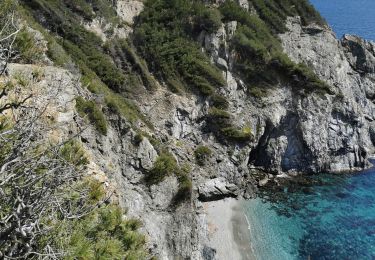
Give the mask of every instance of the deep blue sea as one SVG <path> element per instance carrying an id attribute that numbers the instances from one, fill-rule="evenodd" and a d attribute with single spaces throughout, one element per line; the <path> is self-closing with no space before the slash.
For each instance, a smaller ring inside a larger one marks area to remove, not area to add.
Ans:
<path id="1" fill-rule="evenodd" d="M 310 1 L 328 22 L 335 32 L 338 38 L 341 38 L 345 33 L 358 35 L 366 39 L 375 41 L 375 0 L 310 0 Z"/>
<path id="2" fill-rule="evenodd" d="M 250 224 L 249 231 L 252 244 L 257 260 L 284 260 L 305 259 L 318 260 L 322 259 L 353 260 L 360 260 L 375 259 L 375 168 L 360 173 L 345 175 L 322 175 L 311 177 L 317 181 L 315 185 L 307 188 L 297 189 L 284 189 L 267 194 L 261 198 L 243 202 L 246 215 Z M 375 40 L 375 0 L 313 0 L 311 1 L 329 23 L 339 38 L 345 33 L 355 34 L 370 40 Z"/>

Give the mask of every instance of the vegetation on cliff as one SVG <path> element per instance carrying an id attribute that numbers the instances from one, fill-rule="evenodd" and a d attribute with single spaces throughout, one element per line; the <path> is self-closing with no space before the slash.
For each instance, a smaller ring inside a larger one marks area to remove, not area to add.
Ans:
<path id="1" fill-rule="evenodd" d="M 207 163 L 206 162 L 212 154 L 212 152 L 210 148 L 206 146 L 199 146 L 194 152 L 195 158 L 198 165 L 203 166 Z"/>
<path id="2" fill-rule="evenodd" d="M 324 22 L 317 12 L 305 1 L 283 1 L 286 3 L 281 4 L 275 1 L 259 1 L 255 0 L 250 2 L 259 15 L 252 14 L 242 8 L 233 1 L 227 1 L 219 8 L 223 16 L 223 21 L 237 21 L 239 24 L 231 43 L 231 48 L 235 53 L 235 59 L 234 68 L 246 81 L 250 87 L 250 93 L 261 96 L 265 89 L 276 85 L 280 82 L 286 82 L 290 83 L 298 90 L 306 90 L 310 92 L 315 91 L 321 93 L 331 93 L 330 87 L 322 81 L 304 64 L 295 64 L 283 51 L 276 33 L 281 33 L 286 30 L 285 25 L 287 16 L 296 15 L 300 15 L 302 19 L 305 23 L 313 22 L 321 24 Z"/>
<path id="3" fill-rule="evenodd" d="M 138 18 L 134 33 L 134 43 L 140 53 L 148 63 L 150 68 L 157 76 L 168 84 L 174 92 L 180 92 L 184 90 L 189 90 L 206 96 L 214 93 L 216 89 L 225 85 L 224 80 L 220 72 L 216 67 L 212 66 L 209 59 L 205 54 L 201 52 L 200 47 L 193 39 L 203 30 L 216 31 L 221 24 L 221 16 L 218 11 L 207 7 L 199 1 L 147 1 L 144 10 Z"/>
<path id="4" fill-rule="evenodd" d="M 105 96 L 106 103 L 111 105 L 112 111 L 118 113 L 127 118 L 130 122 L 134 122 L 139 119 L 147 121 L 139 112 L 137 108 L 131 100 L 136 89 L 133 88 L 139 86 L 145 78 L 150 81 L 143 84 L 152 84 L 149 74 L 143 76 L 144 70 L 128 70 L 123 67 L 119 67 L 114 61 L 114 57 L 119 57 L 118 52 L 111 52 L 112 45 L 118 45 L 125 49 L 125 45 L 122 41 L 115 39 L 105 45 L 101 38 L 92 32 L 88 31 L 84 26 L 82 22 L 82 17 L 86 22 L 91 20 L 95 17 L 101 17 L 108 22 L 111 22 L 113 27 L 122 25 L 113 7 L 103 0 L 89 1 L 55 1 L 39 0 L 21 1 L 20 11 L 32 26 L 34 26 L 44 33 L 44 36 L 48 42 L 48 55 L 56 64 L 65 67 L 70 70 L 77 70 L 73 67 L 77 66 L 82 75 L 81 83 L 94 93 Z M 141 63 L 136 60 L 131 63 L 137 64 L 139 68 Z M 135 66 L 127 66 L 128 69 Z"/>
<path id="5" fill-rule="evenodd" d="M 249 95 L 260 97 L 266 95 L 268 88 L 275 86 L 282 82 L 292 85 L 298 91 L 325 93 L 331 93 L 329 86 L 322 81 L 309 69 L 303 64 L 295 64 L 283 52 L 277 34 L 285 31 L 286 16 L 299 15 L 305 24 L 313 22 L 324 25 L 323 19 L 307 1 L 286 0 L 281 3 L 274 1 L 250 1 L 250 5 L 259 15 L 254 14 L 242 8 L 234 1 L 226 1 L 217 9 L 206 5 L 201 1 L 173 1 L 159 0 L 146 2 L 144 10 L 137 19 L 133 38 L 133 42 L 139 53 L 147 62 L 148 66 L 159 79 L 164 82 L 175 92 L 188 91 L 207 97 L 211 102 L 211 111 L 226 110 L 228 103 L 224 97 L 217 93 L 225 84 L 222 76 L 218 69 L 201 50 L 198 39 L 202 34 L 216 32 L 223 22 L 238 21 L 238 27 L 234 36 L 229 45 L 229 50 L 233 53 L 234 59 L 233 69 L 248 83 Z M 252 134 L 232 125 L 230 114 L 224 121 L 211 113 L 207 116 L 208 122 L 208 130 L 212 131 L 222 142 L 246 142 L 251 140 Z"/>
<path id="6" fill-rule="evenodd" d="M 174 203 L 178 203 L 189 198 L 191 194 L 192 188 L 192 183 L 189 175 L 191 170 L 188 165 L 179 165 L 176 160 L 172 154 L 168 152 L 162 151 L 156 160 L 151 170 L 147 171 L 145 180 L 148 185 L 152 185 L 157 184 L 161 182 L 166 178 L 170 176 L 176 176 L 179 184 L 179 188 L 176 195 L 175 194 Z"/>
<path id="7" fill-rule="evenodd" d="M 0 200 L 0 258 L 36 258 L 41 256 L 62 259 L 74 259 L 78 258 L 87 259 L 144 259 L 146 255 L 144 248 L 145 238 L 136 231 L 140 225 L 139 221 L 131 219 L 123 220 L 124 213 L 118 206 L 109 204 L 109 199 L 102 184 L 84 173 L 88 160 L 82 147 L 75 138 L 63 143 L 48 145 L 48 140 L 39 136 L 49 130 L 38 122 L 43 115 L 44 108 L 33 112 L 33 103 L 28 105 L 24 103 L 21 110 L 13 113 L 17 113 L 19 120 L 13 124 L 7 117 L 1 117 L 0 135 L 3 140 L 0 145 L 0 164 L 1 168 L 0 185 L 1 195 Z M 12 103 L 13 108 L 18 104 Z"/>
<path id="8" fill-rule="evenodd" d="M 225 22 L 238 21 L 237 29 L 231 41 L 220 46 L 220 50 L 234 55 L 233 69 L 245 82 L 249 90 L 249 96 L 261 97 L 267 93 L 267 88 L 285 82 L 302 91 L 330 93 L 329 87 L 323 82 L 305 65 L 292 62 L 283 52 L 277 34 L 285 31 L 286 16 L 300 15 L 303 23 L 325 23 L 306 0 L 292 0 L 272 1 L 250 0 L 250 5 L 258 15 L 243 9 L 235 1 L 226 1 L 218 7 L 207 5 L 207 1 L 169 0 L 146 1 L 144 10 L 135 22 L 133 34 L 126 40 L 115 37 L 115 30 L 125 26 L 107 0 L 19 0 L 19 6 L 12 0 L 5 0 L 0 5 L 0 30 L 0 39 L 17 30 L 10 38 L 0 40 L 0 45 L 9 44 L 15 47 L 2 52 L 0 58 L 6 62 L 11 60 L 23 63 L 43 62 L 45 53 L 55 66 L 61 66 L 81 76 L 81 84 L 98 97 L 95 101 L 79 97 L 75 99 L 77 111 L 81 117 L 86 117 L 101 135 L 106 135 L 109 127 L 107 116 L 115 113 L 124 117 L 134 126 L 136 122 L 143 121 L 152 129 L 146 118 L 142 116 L 132 100 L 144 91 L 154 91 L 158 86 L 157 80 L 179 95 L 196 94 L 200 102 L 208 104 L 205 129 L 213 133 L 220 142 L 242 144 L 253 140 L 252 129 L 247 125 L 237 126 L 228 110 L 229 102 L 222 93 L 226 83 L 222 72 L 202 49 L 200 37 L 217 31 Z M 0 117 L 0 135 L 5 141 L 0 144 L 0 192 L 0 258 L 7 257 L 22 258 L 42 256 L 71 259 L 143 259 L 147 255 L 144 249 L 145 237 L 137 232 L 140 221 L 125 218 L 122 209 L 110 202 L 102 184 L 84 175 L 89 160 L 79 139 L 71 137 L 57 144 L 35 141 L 46 135 L 36 119 L 23 108 L 25 120 L 9 123 L 6 117 Z M 148 185 L 158 184 L 169 176 L 174 176 L 179 183 L 174 202 L 178 203 L 191 197 L 192 185 L 189 166 L 178 163 L 172 153 L 161 151 L 151 170 L 145 172 L 145 180 Z M 98 17 L 110 25 L 103 38 L 84 27 Z M 207 147 L 200 145 L 194 153 L 197 165 L 204 166 L 213 152 Z M 18 28 L 7 20 L 16 11 L 31 25 Z M 47 42 L 47 51 L 38 45 L 31 27 L 40 31 Z M 1 113 L 9 108 L 17 109 L 31 97 L 27 97 L 19 102 L 0 107 Z M 0 85 L 0 98 L 6 95 L 11 85 Z M 144 137 L 141 132 L 134 136 L 134 145 L 140 145 Z M 0 63 L 0 78 L 5 75 Z"/>
<path id="9" fill-rule="evenodd" d="M 26 28 L 22 28 L 15 19 L 18 6 L 14 1 L 7 0 L 0 3 L 0 85 L 0 199 L 0 259 L 11 259 L 146 259 L 147 254 L 144 248 L 145 237 L 136 230 L 140 227 L 140 221 L 133 219 L 124 219 L 125 212 L 111 200 L 109 192 L 105 190 L 103 184 L 87 173 L 88 157 L 77 136 L 58 136 L 63 140 L 59 141 L 54 138 L 61 129 L 54 125 L 54 121 L 48 113 L 50 102 L 42 102 L 27 92 L 35 87 L 20 76 L 17 80 L 6 74 L 7 62 L 34 62 L 44 53 L 34 52 L 40 48 L 36 43 L 33 35 Z M 104 117 L 91 101 L 78 98 L 77 102 L 78 110 L 88 115 L 89 119 L 95 121 L 98 130 L 104 134 L 106 130 Z M 41 75 L 34 70 L 31 75 L 38 80 Z"/>

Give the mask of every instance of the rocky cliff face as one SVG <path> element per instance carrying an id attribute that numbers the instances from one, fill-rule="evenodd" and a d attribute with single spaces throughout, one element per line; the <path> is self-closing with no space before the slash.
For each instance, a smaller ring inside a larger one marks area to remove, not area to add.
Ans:
<path id="1" fill-rule="evenodd" d="M 249 124 L 256 130 L 254 142 L 248 145 L 228 146 L 218 143 L 212 135 L 201 131 L 205 123 L 200 120 L 207 112 L 207 105 L 194 97 L 179 96 L 162 89 L 151 95 L 145 96 L 138 103 L 144 114 L 148 115 L 157 130 L 154 134 L 170 144 L 170 149 L 180 162 L 194 162 L 193 152 L 197 145 L 205 144 L 215 152 L 204 167 L 193 166 L 192 172 L 193 186 L 193 198 L 191 204 L 171 212 L 169 207 L 177 190 L 177 180 L 172 176 L 159 185 L 152 186 L 149 191 L 139 182 L 142 175 L 141 169 L 148 169 L 156 157 L 155 149 L 146 138 L 137 149 L 131 143 L 134 133 L 121 130 L 121 123 L 114 123 L 120 127 L 114 131 L 115 140 L 109 141 L 102 150 L 107 151 L 113 150 L 111 144 L 126 146 L 106 153 L 104 161 L 117 159 L 118 170 L 113 172 L 113 176 L 121 188 L 122 203 L 134 214 L 142 218 L 155 250 L 161 259 L 173 259 L 177 256 L 194 259 L 211 259 L 207 252 L 211 252 L 206 245 L 208 240 L 207 229 L 200 201 L 220 199 L 226 197 L 251 196 L 256 178 L 252 174 L 256 168 L 274 174 L 305 172 L 315 173 L 328 171 L 335 172 L 361 169 L 369 165 L 367 159 L 374 151 L 374 133 L 373 100 L 374 94 L 373 71 L 374 65 L 373 44 L 352 36 L 345 36 L 341 41 L 337 40 L 330 29 L 316 26 L 303 27 L 298 18 L 289 18 L 288 23 L 288 32 L 280 36 L 285 51 L 294 61 L 306 63 L 334 89 L 335 94 L 322 96 L 318 94 L 300 95 L 287 84 L 281 84 L 270 91 L 267 96 L 259 100 L 249 99 L 246 94 L 246 86 L 231 68 L 231 53 L 219 54 L 220 45 L 228 41 L 236 28 L 236 22 L 225 23 L 215 34 L 201 36 L 202 45 L 211 56 L 213 61 L 222 69 L 228 84 L 222 91 L 230 102 L 230 110 L 235 116 L 238 125 Z M 265 184 L 265 180 L 261 179 L 259 185 Z"/>
<path id="2" fill-rule="evenodd" d="M 241 79 L 233 76 L 236 72 L 230 69 L 225 71 L 228 87 L 225 94 L 231 102 L 231 110 L 237 115 L 236 122 L 249 121 L 256 131 L 256 139 L 247 159 L 249 168 L 256 167 L 272 173 L 293 172 L 310 172 L 315 173 L 324 171 L 333 172 L 346 171 L 360 169 L 368 166 L 367 157 L 373 153 L 373 109 L 372 94 L 374 86 L 373 81 L 373 44 L 353 36 L 346 35 L 340 42 L 330 29 L 315 25 L 303 26 L 298 18 L 289 18 L 287 23 L 288 31 L 280 36 L 284 51 L 297 63 L 304 63 L 309 65 L 321 79 L 325 80 L 334 90 L 334 95 L 320 95 L 312 93 L 307 95 L 301 95 L 288 84 L 283 83 L 271 90 L 266 97 L 256 101 L 246 99 L 245 91 L 241 85 Z M 235 23 L 227 23 L 227 30 L 223 28 L 215 35 L 206 36 L 205 45 L 218 65 L 227 68 L 232 61 L 230 55 L 223 57 L 217 56 L 220 39 L 235 28 Z"/>
<path id="3" fill-rule="evenodd" d="M 298 17 L 290 17 L 287 21 L 287 31 L 279 36 L 285 53 L 296 63 L 304 63 L 313 69 L 318 76 L 329 84 L 335 94 L 302 93 L 286 82 L 280 82 L 268 91 L 267 95 L 259 98 L 249 97 L 247 87 L 233 66 L 234 60 L 233 52 L 227 46 L 237 28 L 237 21 L 224 23 L 215 34 L 201 33 L 199 39 L 202 49 L 221 70 L 226 80 L 226 86 L 219 91 L 229 102 L 229 111 L 233 114 L 235 125 L 253 128 L 254 141 L 242 144 L 224 144 L 218 141 L 212 133 L 205 131 L 206 124 L 203 118 L 208 114 L 209 104 L 199 97 L 190 95 L 179 95 L 172 93 L 158 83 L 158 88 L 153 92 L 143 91 L 135 102 L 154 127 L 150 127 L 138 120 L 135 127 L 147 133 L 139 143 L 136 139 L 137 131 L 129 121 L 104 108 L 109 122 L 108 135 L 98 135 L 93 127 L 88 127 L 82 134 L 81 140 L 89 153 L 94 164 L 94 170 L 106 176 L 103 181 L 108 182 L 116 191 L 120 205 L 128 209 L 129 215 L 141 218 L 144 224 L 143 230 L 148 236 L 148 243 L 151 253 L 162 259 L 214 259 L 214 250 L 206 246 L 208 239 L 208 229 L 201 201 L 241 196 L 248 198 L 254 195 L 255 187 L 266 183 L 268 179 L 280 174 L 335 172 L 362 169 L 369 165 L 367 159 L 374 153 L 375 137 L 374 105 L 375 95 L 375 45 L 354 36 L 347 35 L 339 41 L 329 28 L 316 25 L 303 26 Z M 148 186 L 144 183 L 145 172 L 151 169 L 158 156 L 159 150 L 155 140 L 172 153 L 179 165 L 188 164 L 191 168 L 192 198 L 179 207 L 173 207 L 174 197 L 178 190 L 178 177 L 170 176 L 159 184 Z M 117 1 L 117 13 L 128 25 L 120 37 L 128 37 L 134 17 L 141 12 L 143 5 L 141 1 Z M 203 167 L 195 164 L 194 151 L 199 145 L 205 145 L 213 151 Z M 78 93 L 91 99 L 101 99 L 85 89 L 76 81 L 63 91 L 69 91 L 75 88 Z M 89 28 L 105 40 L 100 25 L 90 24 Z M 248 1 L 239 1 L 244 8 L 249 9 Z M 59 117 L 73 122 L 73 115 Z M 85 125 L 82 121 L 73 123 L 79 128 Z M 19 70 L 16 65 L 10 67 L 10 71 Z"/>
<path id="4" fill-rule="evenodd" d="M 335 95 L 322 98 L 310 97 L 303 98 L 296 104 L 301 136 L 306 146 L 305 154 L 310 154 L 311 166 L 312 171 L 343 171 L 366 167 L 368 156 L 373 154 L 374 150 L 372 141 L 374 105 L 370 94 L 374 91 L 374 78 L 373 69 L 374 62 L 373 43 L 367 42 L 357 37 L 347 35 L 341 40 L 337 40 L 331 30 L 314 26 L 302 27 L 298 19 L 289 19 L 287 25 L 290 31 L 280 36 L 286 53 L 297 62 L 304 62 L 314 69 L 317 74 L 334 88 Z"/>

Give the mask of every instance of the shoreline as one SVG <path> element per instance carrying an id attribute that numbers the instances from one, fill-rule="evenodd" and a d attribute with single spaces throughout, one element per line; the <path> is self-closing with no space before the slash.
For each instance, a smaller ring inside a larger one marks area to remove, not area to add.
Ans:
<path id="1" fill-rule="evenodd" d="M 234 260 L 251 260 L 255 259 L 254 255 L 254 251 L 251 244 L 249 231 L 250 225 L 242 207 L 241 201 L 231 198 L 227 198 L 222 200 L 210 202 L 205 202 L 204 206 L 207 217 L 208 241 L 208 245 L 216 250 L 216 259 L 223 260 L 229 259 Z"/>

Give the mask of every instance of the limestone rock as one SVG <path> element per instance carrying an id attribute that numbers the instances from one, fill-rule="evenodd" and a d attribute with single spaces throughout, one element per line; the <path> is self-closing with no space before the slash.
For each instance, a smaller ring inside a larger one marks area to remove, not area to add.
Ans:
<path id="1" fill-rule="evenodd" d="M 140 14 L 143 9 L 144 5 L 142 1 L 136 0 L 118 0 L 117 3 L 117 7 L 116 9 L 119 17 L 123 19 L 126 23 L 130 24 L 130 25 L 134 23 L 134 18 Z"/>
<path id="2" fill-rule="evenodd" d="M 361 73 L 375 73 L 375 43 L 367 41 L 357 36 L 347 35 L 347 34 L 342 37 L 341 44 L 344 48 L 345 54 L 349 62 L 353 69 Z"/>
<path id="3" fill-rule="evenodd" d="M 228 181 L 224 178 L 221 177 L 209 180 L 200 186 L 199 187 L 199 199 L 203 201 L 209 201 L 222 199 L 226 197 L 237 197 L 239 188 L 235 185 L 227 182 Z"/>
<path id="4" fill-rule="evenodd" d="M 248 0 L 238 0 L 238 4 L 243 8 L 247 10 L 249 10 L 249 4 Z"/>
<path id="5" fill-rule="evenodd" d="M 148 170 L 152 168 L 153 164 L 158 156 L 156 151 L 150 142 L 146 137 L 144 137 L 139 145 L 137 155 L 137 157 L 140 161 L 140 166 L 144 169 Z"/>

